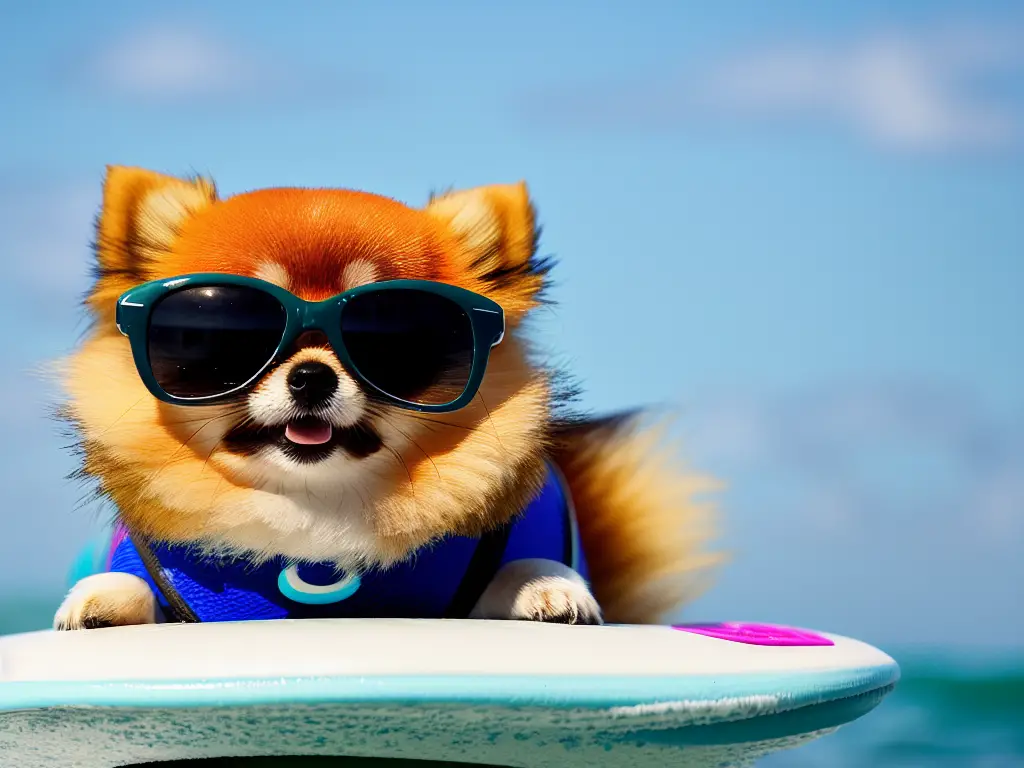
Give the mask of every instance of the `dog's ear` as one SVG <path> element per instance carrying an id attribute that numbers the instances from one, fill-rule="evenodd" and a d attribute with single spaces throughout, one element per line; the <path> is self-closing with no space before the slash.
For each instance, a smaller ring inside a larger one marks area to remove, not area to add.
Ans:
<path id="1" fill-rule="evenodd" d="M 478 291 L 490 296 L 501 304 L 508 319 L 514 322 L 536 305 L 548 268 L 547 262 L 538 259 L 536 254 L 539 237 L 534 208 L 526 184 L 522 182 L 517 184 L 485 186 L 447 193 L 432 198 L 426 208 L 427 212 L 443 222 L 457 242 L 456 267 Z"/>
<path id="2" fill-rule="evenodd" d="M 95 246 L 96 282 L 88 302 L 101 314 L 112 313 L 114 300 L 125 290 L 150 278 L 147 268 L 160 254 L 168 251 L 185 219 L 218 199 L 213 181 L 205 178 L 178 178 L 135 167 L 108 166 L 103 188 L 102 208 L 97 221 Z"/>

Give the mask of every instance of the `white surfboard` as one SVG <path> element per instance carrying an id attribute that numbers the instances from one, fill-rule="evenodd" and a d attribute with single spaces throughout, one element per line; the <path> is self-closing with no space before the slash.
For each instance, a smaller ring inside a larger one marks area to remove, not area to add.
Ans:
<path id="1" fill-rule="evenodd" d="M 743 765 L 767 753 L 817 737 L 870 711 L 895 685 L 900 671 L 892 658 L 867 644 L 839 636 L 761 625 L 619 626 L 571 626 L 516 622 L 369 619 L 180 624 L 24 634 L 0 638 L 0 766 L 103 768 L 181 759 L 286 755 L 340 755 L 534 768 L 576 766 Z"/>

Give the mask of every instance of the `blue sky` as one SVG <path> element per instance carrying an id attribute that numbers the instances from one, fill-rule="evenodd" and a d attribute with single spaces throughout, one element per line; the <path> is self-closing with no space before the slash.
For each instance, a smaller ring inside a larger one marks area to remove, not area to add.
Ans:
<path id="1" fill-rule="evenodd" d="M 1024 579 L 1024 357 L 1018 337 L 1024 324 L 1024 16 L 1006 3 L 640 3 L 303 3 L 295 13 L 270 3 L 95 3 L 86 8 L 41 1 L 6 10 L 0 37 L 0 97 L 5 105 L 0 163 L 0 255 L 9 272 L 0 286 L 0 319 L 7 323 L 0 387 L 8 405 L 0 420 L 12 442 L 0 469 L 8 500 L 0 546 L 0 592 L 44 594 L 59 589 L 64 568 L 95 517 L 95 509 L 73 510 L 81 490 L 60 479 L 74 464 L 40 410 L 47 394 L 25 371 L 70 348 L 82 327 L 75 300 L 84 288 L 91 228 L 105 163 L 137 164 L 168 172 L 213 174 L 224 194 L 277 185 L 362 187 L 420 205 L 432 189 L 527 179 L 545 227 L 542 249 L 558 256 L 556 309 L 537 318 L 537 334 L 585 381 L 586 404 L 600 410 L 646 403 L 674 409 L 687 457 L 725 480 L 723 542 L 734 558 L 691 617 L 772 620 L 840 631 L 880 643 L 928 642 L 1024 645 L 1020 586 Z"/>

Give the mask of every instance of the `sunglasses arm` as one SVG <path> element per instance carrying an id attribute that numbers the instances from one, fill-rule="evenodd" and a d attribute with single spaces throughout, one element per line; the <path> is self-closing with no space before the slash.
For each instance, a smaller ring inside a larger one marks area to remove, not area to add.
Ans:
<path id="1" fill-rule="evenodd" d="M 144 315 L 145 304 L 141 302 L 132 300 L 133 298 L 132 294 L 137 292 L 133 290 L 122 294 L 117 303 L 115 311 L 115 323 L 118 330 L 123 336 L 128 336 L 134 321 Z"/>

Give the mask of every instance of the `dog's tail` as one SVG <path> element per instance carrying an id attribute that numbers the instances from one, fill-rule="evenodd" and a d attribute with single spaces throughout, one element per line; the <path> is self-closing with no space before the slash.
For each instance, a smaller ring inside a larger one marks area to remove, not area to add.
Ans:
<path id="1" fill-rule="evenodd" d="M 552 456 L 566 478 L 575 505 L 582 547 L 587 557 L 592 588 L 608 623 L 656 623 L 700 594 L 709 582 L 709 570 L 722 558 L 705 547 L 714 534 L 714 509 L 709 503 L 696 501 L 695 496 L 718 485 L 709 479 L 685 472 L 675 461 L 668 446 L 663 443 L 664 425 L 645 425 L 639 414 L 631 413 L 598 419 L 574 421 L 555 428 Z"/>

